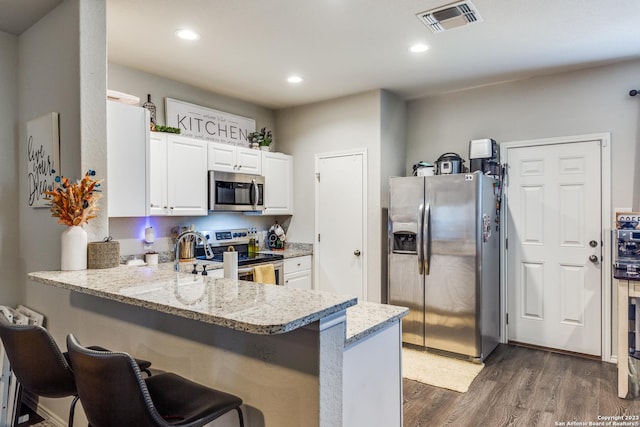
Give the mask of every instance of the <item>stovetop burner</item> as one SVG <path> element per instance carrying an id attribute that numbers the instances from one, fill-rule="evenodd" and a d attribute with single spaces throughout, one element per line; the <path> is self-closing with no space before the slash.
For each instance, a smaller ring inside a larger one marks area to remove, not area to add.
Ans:
<path id="1" fill-rule="evenodd" d="M 238 266 L 246 266 L 261 263 L 273 262 L 284 259 L 283 254 L 248 253 L 248 244 L 249 238 L 247 229 L 236 229 L 232 230 L 208 231 L 201 232 L 206 236 L 214 254 L 212 261 L 223 262 L 223 254 L 231 245 L 238 254 Z M 195 246 L 195 252 L 196 258 L 202 260 L 206 259 L 204 247 L 201 243 Z"/>

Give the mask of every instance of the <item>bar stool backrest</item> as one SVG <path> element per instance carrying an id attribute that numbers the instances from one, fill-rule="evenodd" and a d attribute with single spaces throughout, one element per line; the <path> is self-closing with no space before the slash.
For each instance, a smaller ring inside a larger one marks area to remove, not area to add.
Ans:
<path id="1" fill-rule="evenodd" d="M 92 427 L 132 426 L 140 427 L 168 425 L 157 412 L 154 407 L 138 365 L 132 357 L 125 353 L 106 351 L 97 351 L 81 346 L 73 335 L 68 335 L 67 340 L 67 348 L 73 369 L 79 397 L 88 420 Z"/>
<path id="2" fill-rule="evenodd" d="M 41 326 L 33 325 L 14 325 L 9 322 L 0 314 L 0 335 L 12 369 L 23 388 L 40 396 L 53 398 L 70 396 L 75 394 L 76 388 L 74 377 L 67 360 L 47 330 Z"/>

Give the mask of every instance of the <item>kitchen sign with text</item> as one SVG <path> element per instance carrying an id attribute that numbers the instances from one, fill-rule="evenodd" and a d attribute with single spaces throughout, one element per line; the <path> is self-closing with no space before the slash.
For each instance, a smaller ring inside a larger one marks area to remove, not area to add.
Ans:
<path id="1" fill-rule="evenodd" d="M 35 207 L 50 207 L 50 202 L 44 198 L 44 192 L 52 190 L 55 178 L 59 173 L 59 123 L 58 113 L 52 112 L 26 122 L 27 136 L 26 146 L 27 164 L 28 199 L 28 206 Z"/>
<path id="2" fill-rule="evenodd" d="M 248 135 L 256 129 L 255 120 L 205 107 L 200 106 L 169 98 L 165 98 L 166 125 L 171 127 L 180 128 L 180 135 L 202 140 L 249 147 Z"/>

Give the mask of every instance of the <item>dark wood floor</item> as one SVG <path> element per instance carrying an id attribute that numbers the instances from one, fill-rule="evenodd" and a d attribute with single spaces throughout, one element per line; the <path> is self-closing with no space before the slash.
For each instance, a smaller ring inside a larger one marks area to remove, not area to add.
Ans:
<path id="1" fill-rule="evenodd" d="M 618 399 L 616 365 L 608 363 L 534 349 L 505 345 L 500 345 L 485 362 L 485 367 L 471 385 L 467 393 L 459 393 L 427 385 L 407 379 L 403 380 L 404 400 L 404 427 L 473 426 L 501 427 L 506 426 L 557 426 L 574 421 L 586 423 L 599 421 L 597 416 L 640 416 L 640 400 Z"/>

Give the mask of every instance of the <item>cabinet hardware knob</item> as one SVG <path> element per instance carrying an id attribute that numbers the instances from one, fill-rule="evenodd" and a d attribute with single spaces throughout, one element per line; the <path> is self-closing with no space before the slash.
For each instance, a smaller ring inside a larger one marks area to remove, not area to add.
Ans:
<path id="1" fill-rule="evenodd" d="M 594 263 L 598 261 L 598 257 L 595 255 L 591 255 L 590 257 L 589 255 L 589 260 Z"/>
<path id="2" fill-rule="evenodd" d="M 356 256 L 360 256 L 361 254 L 360 250 L 355 249 L 357 250 L 354 251 L 354 255 Z"/>

